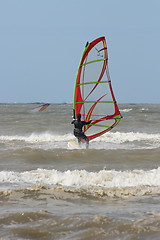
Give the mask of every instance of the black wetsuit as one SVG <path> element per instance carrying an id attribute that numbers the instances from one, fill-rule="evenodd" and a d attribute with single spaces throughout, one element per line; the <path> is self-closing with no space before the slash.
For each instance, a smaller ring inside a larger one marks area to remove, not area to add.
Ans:
<path id="1" fill-rule="evenodd" d="M 90 124 L 92 120 L 88 121 L 74 120 L 70 123 L 74 124 L 74 133 L 75 137 L 79 138 L 78 139 L 78 143 L 80 144 L 81 143 L 81 139 L 84 139 L 86 143 L 86 147 L 88 148 L 89 144 L 89 140 L 85 134 L 84 133 L 82 129 L 84 125 L 86 125 Z"/>

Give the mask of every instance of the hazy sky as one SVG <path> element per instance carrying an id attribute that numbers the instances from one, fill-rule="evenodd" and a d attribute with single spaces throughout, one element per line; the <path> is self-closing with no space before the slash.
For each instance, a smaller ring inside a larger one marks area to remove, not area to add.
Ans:
<path id="1" fill-rule="evenodd" d="M 119 103 L 160 103 L 160 0 L 84 0 L 0 0 L 0 102 L 47 102 L 51 103 L 58 102 L 72 102 L 73 96 L 73 88 L 78 66 L 83 49 L 87 41 L 91 41 L 101 36 L 105 36 L 107 40 L 109 55 L 109 67 L 112 83 L 116 98 Z"/>

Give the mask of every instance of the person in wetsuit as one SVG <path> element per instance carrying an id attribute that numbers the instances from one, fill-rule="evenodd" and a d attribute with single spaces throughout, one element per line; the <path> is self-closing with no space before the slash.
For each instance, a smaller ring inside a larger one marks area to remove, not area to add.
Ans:
<path id="1" fill-rule="evenodd" d="M 70 123 L 74 124 L 74 133 L 75 137 L 77 137 L 79 145 L 81 144 L 81 139 L 85 140 L 86 144 L 86 148 L 90 147 L 89 146 L 89 141 L 88 137 L 84 134 L 83 130 L 82 130 L 84 125 L 86 125 L 90 124 L 92 120 L 88 121 L 81 121 L 81 114 L 79 114 L 81 113 L 77 114 L 77 119 L 72 119 L 74 120 Z"/>

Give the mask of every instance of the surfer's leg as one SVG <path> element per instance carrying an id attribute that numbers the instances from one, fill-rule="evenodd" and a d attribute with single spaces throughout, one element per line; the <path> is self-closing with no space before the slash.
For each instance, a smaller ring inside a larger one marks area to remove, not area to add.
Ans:
<path id="1" fill-rule="evenodd" d="M 75 130 L 74 128 L 74 136 L 77 138 L 79 146 L 81 145 L 81 138 L 80 134 L 76 131 Z"/>
<path id="2" fill-rule="evenodd" d="M 86 145 L 86 149 L 90 148 L 89 147 L 89 140 L 87 136 L 83 133 L 81 137 L 84 141 L 85 139 Z"/>
<path id="3" fill-rule="evenodd" d="M 89 147 L 89 140 L 86 136 L 86 141 L 85 139 L 86 143 L 86 149 L 90 148 Z"/>
<path id="4" fill-rule="evenodd" d="M 81 138 L 78 137 L 78 143 L 80 147 L 81 144 Z"/>

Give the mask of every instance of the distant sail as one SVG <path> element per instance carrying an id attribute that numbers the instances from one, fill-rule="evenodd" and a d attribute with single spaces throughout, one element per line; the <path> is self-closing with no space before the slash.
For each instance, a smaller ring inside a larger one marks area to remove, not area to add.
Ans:
<path id="1" fill-rule="evenodd" d="M 105 37 L 101 37 L 89 43 L 87 42 L 79 65 L 76 79 L 74 91 L 73 114 L 75 118 L 78 113 L 81 113 L 82 117 L 82 120 L 88 121 L 91 119 L 93 120 L 91 124 L 84 126 L 84 131 L 87 137 L 91 140 L 105 133 L 110 130 L 118 124 L 122 117 L 117 104 L 112 87 L 108 67 L 108 57 L 107 46 L 106 42 Z"/>
<path id="2" fill-rule="evenodd" d="M 45 110 L 50 104 L 46 103 L 48 104 L 43 104 L 29 111 L 32 112 L 41 112 Z"/>

